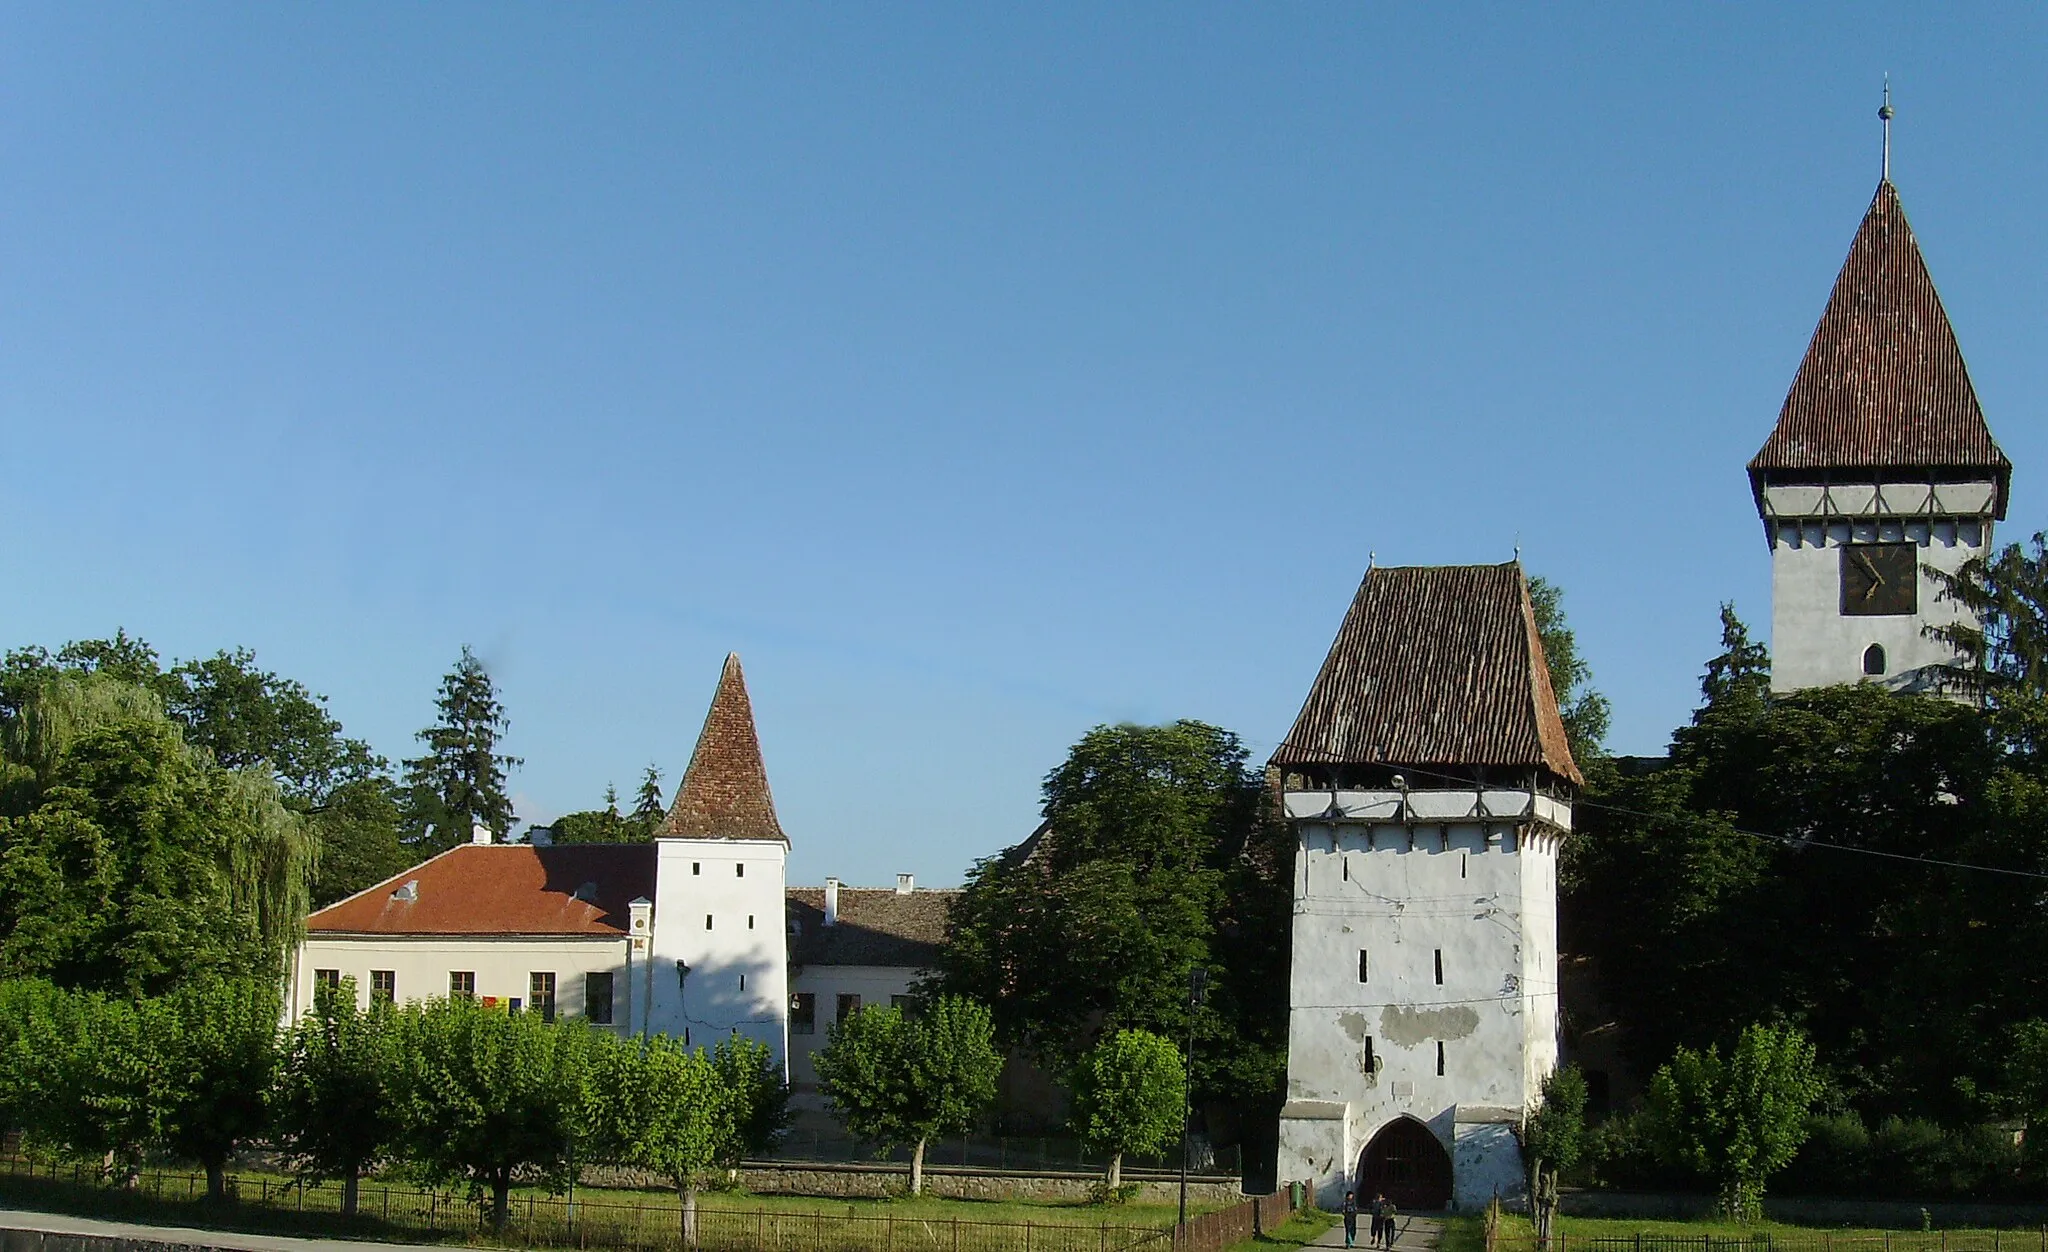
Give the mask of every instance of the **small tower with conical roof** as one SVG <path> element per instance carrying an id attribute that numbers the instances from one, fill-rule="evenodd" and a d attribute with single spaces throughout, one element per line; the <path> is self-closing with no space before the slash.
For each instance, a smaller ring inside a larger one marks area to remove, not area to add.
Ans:
<path id="1" fill-rule="evenodd" d="M 1874 681 L 1896 690 L 1938 690 L 1954 651 L 1926 631 L 1964 620 L 1963 606 L 1941 599 L 1926 566 L 1950 572 L 1991 548 L 1993 523 L 2004 516 L 2011 465 L 1990 434 L 1954 332 L 1889 176 L 1889 97 L 1887 93 L 1885 170 L 1769 438 L 1747 467 L 1773 562 L 1772 609 L 1773 689 L 1783 691 L 1849 682 Z"/>
<path id="2" fill-rule="evenodd" d="M 693 754 L 669 812 L 656 832 L 657 880 L 651 957 L 640 973 L 647 983 L 634 1003 L 646 1006 L 639 1028 L 709 1045 L 736 1032 L 769 1045 L 779 1065 L 787 1054 L 787 952 L 784 926 L 785 868 L 789 843 L 776 816 L 751 706 L 738 656 L 729 654 Z"/>

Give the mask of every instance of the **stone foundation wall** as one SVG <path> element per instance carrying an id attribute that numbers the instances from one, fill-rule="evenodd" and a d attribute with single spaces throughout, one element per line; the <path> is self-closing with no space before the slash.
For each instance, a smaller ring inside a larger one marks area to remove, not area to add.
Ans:
<path id="1" fill-rule="evenodd" d="M 908 1164 L 754 1163 L 742 1168 L 739 1184 L 754 1194 L 878 1198 L 906 1191 L 910 1177 Z M 1001 1201 L 1085 1201 L 1101 1174 L 1040 1171 L 1003 1172 L 947 1166 L 928 1166 L 925 1171 L 925 1191 L 943 1198 Z M 584 1186 L 667 1190 L 667 1181 L 642 1171 L 604 1166 L 587 1168 L 581 1176 Z M 1243 1202 L 1238 1180 L 1212 1177 L 1190 1179 L 1189 1202 L 1207 1207 Z M 1138 1199 L 1150 1203 L 1174 1203 L 1178 1198 L 1178 1180 L 1125 1178 L 1139 1187 Z"/>

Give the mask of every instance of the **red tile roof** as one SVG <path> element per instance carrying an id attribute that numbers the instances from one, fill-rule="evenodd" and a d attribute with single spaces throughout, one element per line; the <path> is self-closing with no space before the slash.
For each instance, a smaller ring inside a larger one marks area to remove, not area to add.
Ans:
<path id="1" fill-rule="evenodd" d="M 621 936 L 628 930 L 628 902 L 654 896 L 656 851 L 652 845 L 461 845 L 386 881 L 310 915 L 308 932 L 407 935 L 488 935 Z"/>
<path id="2" fill-rule="evenodd" d="M 1490 566 L 1381 567 L 1368 570 L 1292 730 L 1271 758 L 1275 765 L 1539 766 L 1575 783 L 1583 781 L 1573 758 L 1551 685 L 1523 570 L 1516 562 Z"/>
<path id="3" fill-rule="evenodd" d="M 730 653 L 688 768 L 671 809 L 655 836 L 703 839 L 774 840 L 788 843 L 775 812 L 739 657 Z"/>
<path id="4" fill-rule="evenodd" d="M 1959 471 L 1994 479 L 1998 483 L 1996 513 L 2003 518 L 2011 464 L 1992 439 L 1953 330 L 1892 183 L 1881 182 L 1853 242 L 1772 433 L 1749 466 L 1755 488 L 1767 481 L 1811 479 L 1815 471 L 1903 471 L 1914 476 L 1936 472 L 1953 479 Z"/>

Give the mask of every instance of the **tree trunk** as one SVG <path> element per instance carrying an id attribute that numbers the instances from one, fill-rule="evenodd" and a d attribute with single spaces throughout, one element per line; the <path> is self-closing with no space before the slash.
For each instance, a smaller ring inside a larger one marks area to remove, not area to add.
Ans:
<path id="1" fill-rule="evenodd" d="M 204 1164 L 207 1180 L 207 1199 L 213 1203 L 222 1203 L 225 1198 L 224 1162 L 219 1160 L 206 1160 Z"/>
<path id="2" fill-rule="evenodd" d="M 359 1166 L 351 1166 L 345 1174 L 341 1202 L 341 1215 L 345 1218 L 351 1218 L 357 1215 L 359 1208 L 359 1187 L 361 1170 Z"/>
<path id="3" fill-rule="evenodd" d="M 491 1218 L 493 1233 L 503 1236 L 508 1216 L 510 1179 L 508 1171 L 498 1173 L 494 1178 L 492 1185 L 492 1213 Z"/>
<path id="4" fill-rule="evenodd" d="M 695 1248 L 698 1244 L 698 1188 L 694 1179 L 678 1181 L 678 1191 L 681 1207 L 682 1238 L 685 1248 Z"/>
<path id="5" fill-rule="evenodd" d="M 911 1171 L 911 1195 L 917 1196 L 922 1194 L 923 1182 L 924 1158 L 927 1140 L 920 1138 L 917 1143 L 913 1155 Z"/>
<path id="6" fill-rule="evenodd" d="M 1121 1185 L 1121 1152 L 1114 1152 L 1111 1157 L 1108 1168 L 1108 1187 L 1112 1194 L 1112 1198 Z"/>

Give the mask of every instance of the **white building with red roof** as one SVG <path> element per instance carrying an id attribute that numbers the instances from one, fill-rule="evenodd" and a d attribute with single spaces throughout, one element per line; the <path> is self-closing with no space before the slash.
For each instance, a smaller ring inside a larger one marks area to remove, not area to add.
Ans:
<path id="1" fill-rule="evenodd" d="M 316 983 L 354 977 L 361 997 L 408 1000 L 459 994 L 554 1016 L 573 1013 L 627 1033 L 663 1033 L 697 1044 L 740 1033 L 768 1045 L 779 1064 L 788 1056 L 789 955 L 785 931 L 787 839 L 777 820 L 742 671 L 737 656 L 729 656 L 676 801 L 650 844 L 550 846 L 478 844 L 458 847 L 311 915 L 291 972 L 288 1011 L 295 1017 L 311 1004 Z"/>

